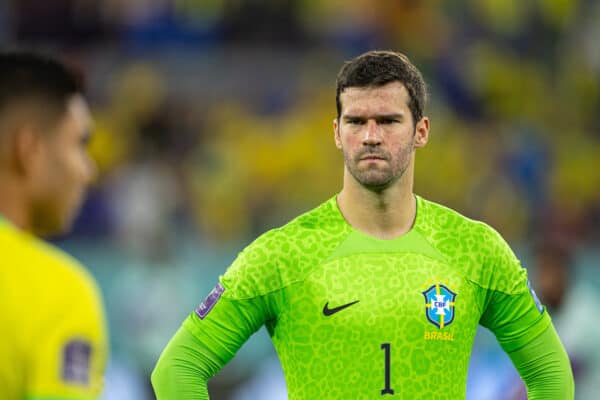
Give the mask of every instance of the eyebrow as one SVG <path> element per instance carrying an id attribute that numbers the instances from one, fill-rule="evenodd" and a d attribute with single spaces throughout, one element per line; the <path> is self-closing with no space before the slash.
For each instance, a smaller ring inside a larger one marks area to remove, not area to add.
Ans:
<path id="1" fill-rule="evenodd" d="M 357 119 L 399 119 L 404 118 L 404 114 L 402 113 L 395 113 L 391 114 L 371 115 L 350 115 L 352 114 L 343 115 L 342 118 L 346 120 Z"/>

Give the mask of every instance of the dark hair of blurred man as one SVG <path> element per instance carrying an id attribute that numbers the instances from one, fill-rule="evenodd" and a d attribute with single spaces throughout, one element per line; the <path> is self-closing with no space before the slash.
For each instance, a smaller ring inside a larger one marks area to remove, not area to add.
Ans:
<path id="1" fill-rule="evenodd" d="M 58 249 L 36 238 L 64 232 L 70 227 L 81 204 L 87 186 L 95 175 L 95 166 L 87 154 L 86 145 L 89 139 L 91 120 L 90 113 L 74 74 L 56 60 L 32 53 L 0 53 L 0 252 L 0 361 L 0 398 L 5 400 L 54 398 L 85 399 L 94 398 L 100 393 L 107 350 L 104 317 L 101 299 L 94 280 L 77 262 Z"/>

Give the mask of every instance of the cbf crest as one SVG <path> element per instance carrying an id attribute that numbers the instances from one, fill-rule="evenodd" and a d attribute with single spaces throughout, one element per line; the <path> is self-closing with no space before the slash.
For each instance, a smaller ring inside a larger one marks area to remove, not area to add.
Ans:
<path id="1" fill-rule="evenodd" d="M 437 283 L 430 287 L 426 291 L 422 292 L 425 298 L 425 311 L 428 321 L 441 329 L 449 325 L 454 321 L 455 315 L 455 301 L 457 294 L 451 290 L 447 286 Z"/>

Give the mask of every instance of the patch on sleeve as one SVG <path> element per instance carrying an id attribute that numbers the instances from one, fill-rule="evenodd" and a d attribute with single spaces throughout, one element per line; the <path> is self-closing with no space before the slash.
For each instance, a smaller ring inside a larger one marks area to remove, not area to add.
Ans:
<path id="1" fill-rule="evenodd" d="M 92 348 L 91 344 L 87 341 L 80 339 L 75 339 L 70 341 L 64 346 L 63 351 L 62 378 L 64 382 L 80 384 L 89 386 L 90 380 L 91 358 Z"/>
<path id="2" fill-rule="evenodd" d="M 530 281 L 528 279 L 527 283 L 530 293 L 534 301 L 539 312 L 542 313 L 544 312 L 544 308 L 540 300 L 534 290 L 532 286 Z"/>
<path id="3" fill-rule="evenodd" d="M 219 282 L 215 287 L 204 300 L 197 308 L 195 312 L 200 319 L 204 319 L 212 309 L 217 302 L 221 296 L 225 289 Z"/>

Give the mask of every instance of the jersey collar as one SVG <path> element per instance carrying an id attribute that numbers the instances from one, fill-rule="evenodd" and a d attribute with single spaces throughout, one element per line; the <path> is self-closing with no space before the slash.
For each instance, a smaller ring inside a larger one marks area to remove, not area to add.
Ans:
<path id="1" fill-rule="evenodd" d="M 380 240 L 393 240 L 400 239 L 414 232 L 418 231 L 418 227 L 421 225 L 424 203 L 423 205 L 423 200 L 419 195 L 413 194 L 415 198 L 416 203 L 416 207 L 415 216 L 412 227 L 406 233 L 399 237 L 392 239 L 377 239 Z M 359 232 L 364 235 L 369 236 L 359 231 L 349 224 L 347 220 L 344 217 L 341 211 L 337 202 L 338 193 L 330 199 L 332 206 L 343 223 L 347 226 L 353 231 Z"/>

